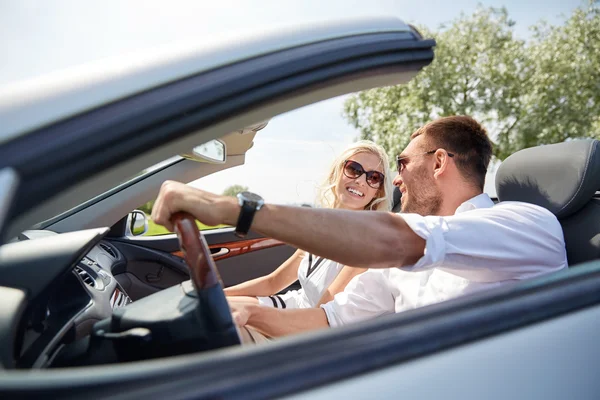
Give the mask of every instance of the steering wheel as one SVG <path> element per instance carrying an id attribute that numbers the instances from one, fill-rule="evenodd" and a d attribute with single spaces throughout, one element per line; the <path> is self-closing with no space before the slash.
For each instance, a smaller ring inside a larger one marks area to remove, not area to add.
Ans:
<path id="1" fill-rule="evenodd" d="M 193 217 L 186 213 L 178 213 L 171 217 L 180 246 L 190 270 L 191 281 L 161 291 L 114 310 L 111 316 L 94 324 L 85 361 L 90 364 L 120 361 L 131 361 L 192 353 L 241 344 L 239 332 L 233 320 L 228 303 L 224 294 L 220 277 L 206 241 L 200 233 Z"/>
<path id="2" fill-rule="evenodd" d="M 191 279 L 197 291 L 215 286 L 221 284 L 221 280 L 210 251 L 203 236 L 202 237 L 193 217 L 187 213 L 180 212 L 173 215 L 171 220 L 174 226 L 174 230 L 179 240 L 180 248 L 184 254 L 184 258 L 190 269 L 191 275 Z"/>
<path id="3" fill-rule="evenodd" d="M 221 279 L 205 239 L 201 234 L 193 216 L 187 213 L 180 212 L 173 215 L 171 220 L 174 226 L 174 230 L 178 238 L 182 252 L 190 270 L 191 279 L 198 298 L 198 307 L 212 336 L 216 341 L 217 347 L 241 343 L 238 330 L 232 318 L 229 306 L 224 293 Z"/>

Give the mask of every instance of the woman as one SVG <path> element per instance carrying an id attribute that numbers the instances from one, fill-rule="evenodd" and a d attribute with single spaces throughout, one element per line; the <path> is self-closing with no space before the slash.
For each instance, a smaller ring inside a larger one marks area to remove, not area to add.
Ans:
<path id="1" fill-rule="evenodd" d="M 297 250 L 293 255 L 272 273 L 225 289 L 229 301 L 246 301 L 257 302 L 262 305 L 280 308 L 303 308 L 316 307 L 331 300 L 336 293 L 343 291 L 349 281 L 355 276 L 365 271 L 365 269 L 350 267 Z M 371 141 L 359 141 L 347 148 L 333 163 L 327 178 L 320 192 L 319 201 L 322 207 L 356 210 L 390 211 L 392 202 L 392 187 L 388 158 L 383 148 Z M 303 288 L 276 295 L 297 280 Z"/>

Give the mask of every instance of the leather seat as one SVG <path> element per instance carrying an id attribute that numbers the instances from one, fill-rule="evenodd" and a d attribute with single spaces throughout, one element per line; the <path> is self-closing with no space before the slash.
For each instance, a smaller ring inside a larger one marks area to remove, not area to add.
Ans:
<path id="1" fill-rule="evenodd" d="M 539 146 L 518 151 L 506 159 L 500 166 L 496 175 L 496 189 L 500 201 L 521 201 L 535 204 L 550 210 L 560 221 L 564 233 L 569 266 L 600 258 L 600 196 L 595 194 L 600 187 L 600 141 L 591 139 L 567 141 L 563 143 Z"/>

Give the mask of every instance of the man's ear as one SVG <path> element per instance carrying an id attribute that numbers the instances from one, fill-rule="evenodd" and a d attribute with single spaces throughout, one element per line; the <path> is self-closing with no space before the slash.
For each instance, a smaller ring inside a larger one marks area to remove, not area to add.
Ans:
<path id="1" fill-rule="evenodd" d="M 434 160 L 434 178 L 441 176 L 445 172 L 448 165 L 449 159 L 448 153 L 441 149 L 439 149 L 433 154 Z"/>

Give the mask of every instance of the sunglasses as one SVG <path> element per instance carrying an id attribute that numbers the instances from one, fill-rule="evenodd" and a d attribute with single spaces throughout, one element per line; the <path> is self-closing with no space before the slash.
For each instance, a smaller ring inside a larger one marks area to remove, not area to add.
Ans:
<path id="1" fill-rule="evenodd" d="M 385 177 L 383 173 L 376 171 L 365 171 L 362 165 L 355 161 L 349 160 L 345 160 L 344 163 L 343 172 L 345 176 L 351 179 L 356 179 L 365 174 L 366 176 L 366 181 L 369 186 L 378 190 L 384 181 Z"/>
<path id="2" fill-rule="evenodd" d="M 407 163 L 407 160 L 411 157 L 421 156 L 434 154 L 438 149 L 430 151 L 424 153 L 418 154 L 414 156 L 406 156 L 402 157 L 398 156 L 396 158 L 398 173 L 401 173 Z M 448 156 L 450 157 L 454 157 L 454 153 L 447 152 Z"/>

